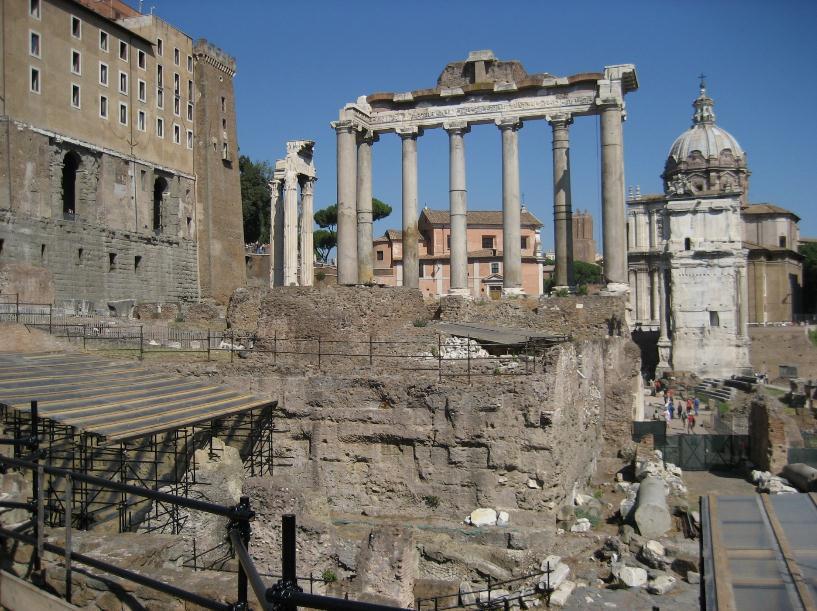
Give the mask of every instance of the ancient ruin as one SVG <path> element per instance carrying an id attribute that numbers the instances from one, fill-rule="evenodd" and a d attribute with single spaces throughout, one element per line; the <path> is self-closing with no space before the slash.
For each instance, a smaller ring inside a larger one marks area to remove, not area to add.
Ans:
<path id="1" fill-rule="evenodd" d="M 313 225 L 313 207 L 314 187 L 317 177 L 313 161 L 314 141 L 287 141 L 287 154 L 285 158 L 276 161 L 273 178 L 270 184 L 271 195 L 270 242 L 270 286 L 312 286 L 314 279 Z"/>
<path id="2" fill-rule="evenodd" d="M 450 161 L 451 267 L 450 295 L 468 296 L 467 243 L 466 231 L 467 189 L 465 170 L 465 136 L 474 125 L 494 123 L 502 132 L 503 235 L 504 295 L 521 295 L 520 200 L 517 132 L 527 120 L 547 120 L 553 131 L 554 192 L 554 224 L 556 251 L 556 286 L 572 286 L 572 212 L 569 158 L 569 126 L 577 116 L 599 115 L 600 123 L 604 267 L 608 292 L 624 292 L 628 288 L 624 206 L 624 168 L 622 125 L 625 115 L 624 95 L 639 88 L 633 64 L 607 66 L 603 73 L 584 73 L 562 78 L 545 73 L 528 74 L 519 62 L 498 60 L 491 51 L 475 51 L 464 61 L 449 63 L 440 75 L 436 87 L 399 93 L 373 93 L 345 106 L 333 126 L 337 133 L 338 267 L 338 282 L 347 285 L 371 283 L 373 276 L 371 214 L 371 148 L 382 134 L 393 132 L 402 138 L 403 170 L 403 286 L 418 288 L 417 175 L 417 140 L 425 130 L 443 127 L 449 135 Z"/>

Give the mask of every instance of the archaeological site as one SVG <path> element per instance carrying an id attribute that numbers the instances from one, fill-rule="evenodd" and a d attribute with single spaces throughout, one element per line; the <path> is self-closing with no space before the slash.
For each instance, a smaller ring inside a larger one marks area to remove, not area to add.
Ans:
<path id="1" fill-rule="evenodd" d="M 504 59 L 490 50 L 463 50 L 464 31 L 486 31 L 485 11 L 464 15 L 437 8 L 464 27 L 456 46 L 433 46 L 457 38 L 429 21 L 428 43 L 407 43 L 405 18 L 389 6 L 365 11 L 318 0 L 305 27 L 304 7 L 250 3 L 146 3 L 127 0 L 0 0 L 0 489 L 0 611 L 47 609 L 128 610 L 518 611 L 536 609 L 817 609 L 817 333 L 814 240 L 800 237 L 801 215 L 775 204 L 750 202 L 748 153 L 716 122 L 711 87 L 729 83 L 700 75 L 690 127 L 650 116 L 671 97 L 672 82 L 656 80 L 655 50 L 611 46 L 596 54 L 550 50 L 545 36 L 496 38 L 526 61 Z M 663 192 L 650 194 L 624 181 L 652 142 L 669 135 L 669 155 L 646 164 Z M 719 94 L 722 121 L 740 124 L 742 97 Z M 329 22 L 354 27 L 356 36 L 323 39 Z M 388 40 L 368 13 L 394 14 Z M 553 19 L 532 6 L 530 22 Z M 753 186 L 765 179 L 758 161 Z"/>

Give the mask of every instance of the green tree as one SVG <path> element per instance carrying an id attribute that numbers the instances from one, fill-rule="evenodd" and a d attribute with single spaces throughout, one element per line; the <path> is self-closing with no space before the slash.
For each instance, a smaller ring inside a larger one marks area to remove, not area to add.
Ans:
<path id="1" fill-rule="evenodd" d="M 240 180 L 244 234 L 245 243 L 258 241 L 264 243 L 269 241 L 270 195 L 268 184 L 272 177 L 273 169 L 266 161 L 254 162 L 247 156 L 241 155 L 239 159 Z"/>
<path id="2" fill-rule="evenodd" d="M 315 231 L 313 235 L 313 239 L 315 251 L 319 259 L 323 261 L 327 261 L 331 250 L 337 246 L 337 239 L 338 205 L 334 204 L 315 212 L 314 219 L 321 229 Z M 390 215 L 392 211 L 392 207 L 376 198 L 372 198 L 372 214 L 373 222 L 377 221 Z"/>
<path id="3" fill-rule="evenodd" d="M 575 282 L 577 285 L 598 284 L 602 282 L 602 271 L 600 266 L 582 261 L 575 260 L 574 263 L 574 272 Z"/>
<path id="4" fill-rule="evenodd" d="M 813 313 L 817 312 L 817 242 L 809 242 L 800 244 L 799 253 L 804 256 L 803 267 L 803 277 L 802 308 L 804 313 Z"/>

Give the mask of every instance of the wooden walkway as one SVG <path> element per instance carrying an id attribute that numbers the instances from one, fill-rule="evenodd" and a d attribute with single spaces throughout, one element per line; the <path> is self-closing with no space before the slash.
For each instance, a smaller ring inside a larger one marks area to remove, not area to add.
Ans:
<path id="1" fill-rule="evenodd" d="M 148 371 L 132 361 L 106 359 L 79 353 L 63 353 L 25 354 L 3 353 L 0 357 L 0 403 L 14 410 L 29 412 L 31 401 L 37 400 L 39 416 L 98 435 L 110 441 L 119 441 L 172 430 L 263 407 L 271 403 L 259 397 L 220 386 L 202 383 L 197 380 Z"/>

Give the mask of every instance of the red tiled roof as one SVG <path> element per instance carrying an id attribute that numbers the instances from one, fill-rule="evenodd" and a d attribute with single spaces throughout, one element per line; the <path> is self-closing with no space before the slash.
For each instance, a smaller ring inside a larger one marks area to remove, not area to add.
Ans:
<path id="1" fill-rule="evenodd" d="M 767 203 L 757 203 L 742 207 L 740 212 L 744 215 L 760 215 L 765 214 L 788 215 L 792 216 L 799 221 L 800 217 L 788 210 L 773 204 Z"/>
<path id="2" fill-rule="evenodd" d="M 468 225 L 487 225 L 502 226 L 502 211 L 488 211 L 474 210 L 467 212 L 466 221 Z M 421 220 L 424 216 L 428 223 L 435 225 L 442 225 L 446 226 L 450 225 L 450 214 L 448 210 L 435 210 L 424 208 L 421 214 Z M 543 223 L 527 210 L 520 213 L 520 226 L 542 227 Z"/>

